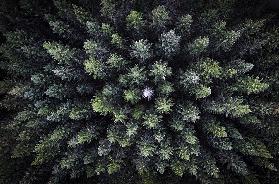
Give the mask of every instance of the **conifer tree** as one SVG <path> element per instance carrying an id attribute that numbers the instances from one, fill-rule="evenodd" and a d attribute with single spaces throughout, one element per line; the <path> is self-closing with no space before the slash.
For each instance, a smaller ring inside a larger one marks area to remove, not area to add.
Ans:
<path id="1" fill-rule="evenodd" d="M 275 122 L 278 118 L 278 93 L 274 93 L 278 87 L 278 48 L 279 40 L 278 27 L 268 28 L 268 20 L 243 20 L 235 22 L 231 14 L 221 10 L 177 7 L 175 13 L 169 3 L 153 3 L 147 7 L 138 6 L 141 1 L 128 1 L 101 0 L 99 13 L 93 14 L 82 7 L 60 0 L 53 0 L 57 12 L 43 16 L 53 33 L 52 37 L 41 37 L 22 30 L 6 33 L 6 42 L 0 49 L 6 59 L 1 65 L 11 76 L 10 81 L 16 81 L 9 93 L 11 98 L 0 103 L 7 105 L 19 98 L 24 105 L 10 123 L 8 128 L 16 132 L 17 144 L 13 151 L 13 158 L 32 158 L 31 166 L 36 168 L 33 172 L 42 172 L 46 167 L 50 175 L 49 183 L 60 183 L 69 178 L 115 175 L 132 170 L 140 175 L 145 183 L 152 183 L 152 176 L 170 172 L 179 177 L 189 175 L 194 176 L 200 183 L 229 183 L 229 177 L 236 182 L 247 181 L 257 182 L 256 173 L 262 170 L 278 171 L 273 162 L 278 155 L 278 126 Z M 25 180 L 32 183 L 27 170 Z"/>

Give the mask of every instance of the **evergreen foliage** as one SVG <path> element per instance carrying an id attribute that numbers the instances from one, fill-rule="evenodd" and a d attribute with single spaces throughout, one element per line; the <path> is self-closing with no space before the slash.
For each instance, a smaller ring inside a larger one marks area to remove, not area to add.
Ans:
<path id="1" fill-rule="evenodd" d="M 154 178 L 169 174 L 175 178 L 193 176 L 200 183 L 258 183 L 257 172 L 277 172 L 279 148 L 278 140 L 279 128 L 276 122 L 279 116 L 278 54 L 279 36 L 278 26 L 272 26 L 272 16 L 261 20 L 243 19 L 235 21 L 234 4 L 225 0 L 217 10 L 210 6 L 202 9 L 199 2 L 187 1 L 193 3 L 192 7 L 185 8 L 183 2 L 173 1 L 175 5 L 169 2 L 157 2 L 100 0 L 93 13 L 82 7 L 63 0 L 53 0 L 54 10 L 43 17 L 51 32 L 50 36 L 34 34 L 24 29 L 5 33 L 6 42 L 0 46 L 2 57 L 0 67 L 8 73 L 8 80 L 0 83 L 0 90 L 5 92 L 5 98 L 1 100 L 0 107 L 7 110 L 18 109 L 4 128 L 13 132 L 16 142 L 11 157 L 18 159 L 30 158 L 22 183 L 38 183 L 37 174 L 47 170 L 47 183 L 66 183 L 69 178 L 99 178 L 100 183 L 126 182 L 116 178 L 140 177 L 143 183 L 156 183 Z M 116 181 L 108 181 L 107 176 L 112 176 Z"/>

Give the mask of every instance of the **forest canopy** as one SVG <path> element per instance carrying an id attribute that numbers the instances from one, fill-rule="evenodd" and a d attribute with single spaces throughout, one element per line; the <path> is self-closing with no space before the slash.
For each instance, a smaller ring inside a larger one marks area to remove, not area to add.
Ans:
<path id="1" fill-rule="evenodd" d="M 84 0 L 75 1 L 65 0 L 39 1 L 22 0 L 18 1 L 5 1 L 0 5 L 1 23 L 0 68 L 1 72 L 0 89 L 0 183 L 30 184 L 45 183 L 118 183 L 156 184 L 201 183 L 209 184 L 216 183 L 278 183 L 279 149 L 279 26 L 276 2 L 224 0 L 213 1 L 193 0 L 180 1 L 176 0 L 151 1 L 145 0 L 129 0 L 125 1 L 107 0 L 92 1 Z"/>

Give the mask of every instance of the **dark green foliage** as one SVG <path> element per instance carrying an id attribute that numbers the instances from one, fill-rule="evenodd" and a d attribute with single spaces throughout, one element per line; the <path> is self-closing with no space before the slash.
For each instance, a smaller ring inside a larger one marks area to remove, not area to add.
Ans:
<path id="1" fill-rule="evenodd" d="M 0 48 L 2 58 L 0 66 L 8 75 L 7 80 L 0 83 L 5 97 L 0 104 L 2 108 L 13 112 L 10 118 L 5 119 L 5 130 L 15 139 L 13 149 L 8 151 L 12 158 L 20 160 L 27 158 L 25 175 L 21 181 L 27 183 L 38 183 L 42 178 L 49 183 L 67 183 L 69 179 L 88 178 L 100 183 L 157 183 L 156 178 L 172 177 L 173 181 L 166 180 L 165 183 L 178 183 L 186 178 L 196 177 L 196 182 L 207 183 L 257 183 L 260 172 L 271 173 L 277 172 L 278 162 L 278 138 L 279 134 L 277 122 L 279 117 L 278 102 L 278 52 L 279 36 L 278 25 L 273 26 L 274 17 L 267 17 L 257 20 L 236 17 L 237 4 L 233 1 L 210 2 L 205 4 L 201 1 L 187 1 L 191 6 L 185 6 L 184 2 L 174 1 L 161 1 L 148 2 L 134 0 L 128 1 L 103 0 L 92 3 L 94 12 L 88 7 L 70 3 L 63 0 L 53 0 L 54 9 L 41 17 L 47 24 L 48 34 L 22 29 L 5 33 L 6 42 Z M 23 3 L 27 6 L 33 4 Z"/>

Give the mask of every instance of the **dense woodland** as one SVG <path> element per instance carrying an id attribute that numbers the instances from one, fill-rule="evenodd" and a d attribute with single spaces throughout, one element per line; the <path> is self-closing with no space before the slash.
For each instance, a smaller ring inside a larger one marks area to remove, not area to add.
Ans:
<path id="1" fill-rule="evenodd" d="M 0 4 L 0 184 L 36 184 L 40 183 L 59 184 L 122 184 L 192 184 L 196 183 L 207 184 L 279 184 L 279 19 L 279 2 L 275 0 L 264 1 L 260 0 L 157 0 L 153 1 L 145 0 L 2 0 Z"/>

